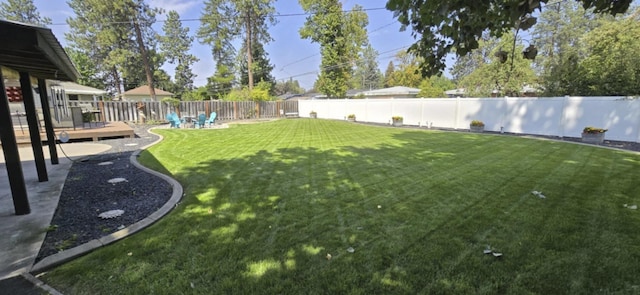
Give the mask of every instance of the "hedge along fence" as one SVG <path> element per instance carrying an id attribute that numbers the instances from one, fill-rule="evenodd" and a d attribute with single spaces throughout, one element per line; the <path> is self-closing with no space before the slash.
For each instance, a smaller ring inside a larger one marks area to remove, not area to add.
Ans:
<path id="1" fill-rule="evenodd" d="M 390 124 L 392 116 L 403 116 L 403 124 L 426 127 L 457 129 L 469 129 L 469 125 L 472 120 L 482 120 L 485 124 L 485 130 L 490 131 L 565 137 L 580 137 L 583 127 L 592 126 L 608 129 L 604 139 L 640 142 L 640 100 L 626 97 L 554 97 L 548 98 L 505 97 L 501 98 L 456 98 L 422 99 L 351 99 L 303 100 L 299 101 L 299 115 L 308 118 L 311 111 L 315 111 L 318 118 L 345 120 L 349 114 L 355 114 L 357 121 Z"/>
<path id="2" fill-rule="evenodd" d="M 214 111 L 217 113 L 217 120 L 226 121 L 235 120 L 256 119 L 275 118 L 284 117 L 284 113 L 293 112 L 298 112 L 298 105 L 297 101 L 264 101 L 260 102 L 246 101 L 222 101 L 213 100 L 209 101 L 182 101 L 176 106 L 163 102 L 136 102 L 116 101 L 80 102 L 83 104 L 91 104 L 92 108 L 100 110 L 105 122 L 122 121 L 136 122 L 149 121 L 164 121 L 168 113 L 175 112 L 181 115 L 191 115 L 195 116 L 202 113 L 208 115 Z"/>

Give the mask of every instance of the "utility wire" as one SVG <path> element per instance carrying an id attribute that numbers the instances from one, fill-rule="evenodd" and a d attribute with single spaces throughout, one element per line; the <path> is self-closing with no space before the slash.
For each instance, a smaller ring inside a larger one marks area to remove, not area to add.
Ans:
<path id="1" fill-rule="evenodd" d="M 276 14 L 272 17 L 287 17 L 302 16 L 306 16 L 313 15 L 313 13 L 291 13 L 287 14 Z M 387 8 L 381 7 L 377 7 L 375 8 L 367 8 L 359 10 L 343 10 L 344 13 L 358 12 L 363 11 L 372 11 L 383 10 Z M 203 17 L 199 18 L 189 18 L 179 19 L 179 21 L 184 22 L 189 22 L 207 20 L 207 17 Z M 129 24 L 134 23 L 131 21 L 115 21 L 111 22 L 98 23 L 104 25 L 125 24 Z M 167 22 L 166 18 L 165 20 L 155 20 L 154 22 L 140 21 L 135 21 L 138 23 L 162 23 Z M 49 26 L 58 26 L 69 25 L 66 23 L 54 23 Z"/>
<path id="2" fill-rule="evenodd" d="M 315 53 L 317 54 L 310 55 L 306 57 L 304 57 L 300 59 L 284 65 L 284 66 L 281 67 L 280 71 L 283 71 L 286 67 L 291 65 L 296 64 L 303 61 L 316 56 L 320 55 L 320 53 Z M 396 20 L 393 21 L 393 22 L 383 25 L 379 27 L 368 32 L 368 34 L 370 34 L 374 32 L 376 32 L 392 25 L 399 22 Z"/>

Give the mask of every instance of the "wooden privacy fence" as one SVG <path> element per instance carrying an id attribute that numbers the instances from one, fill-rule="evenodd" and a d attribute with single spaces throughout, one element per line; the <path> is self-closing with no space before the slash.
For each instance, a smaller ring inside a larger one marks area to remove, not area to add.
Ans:
<path id="1" fill-rule="evenodd" d="M 164 121 L 168 113 L 175 112 L 181 116 L 186 115 L 196 116 L 201 113 L 209 116 L 210 112 L 217 112 L 217 120 L 226 121 L 237 120 L 256 119 L 277 118 L 284 117 L 286 113 L 298 113 L 298 101 L 263 101 L 259 102 L 249 101 L 222 101 L 212 100 L 210 101 L 181 101 L 177 107 L 164 102 L 129 102 L 123 101 L 75 102 L 70 102 L 70 106 L 74 106 L 79 103 L 85 105 L 90 104 L 93 109 L 100 110 L 104 120 L 108 122 L 119 121 L 127 121 L 136 122 L 149 121 Z"/>

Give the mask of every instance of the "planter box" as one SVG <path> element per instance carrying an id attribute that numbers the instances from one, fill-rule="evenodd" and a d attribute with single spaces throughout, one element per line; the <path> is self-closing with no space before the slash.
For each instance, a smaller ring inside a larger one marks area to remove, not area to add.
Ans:
<path id="1" fill-rule="evenodd" d="M 473 132 L 478 133 L 482 133 L 484 130 L 484 126 L 470 126 L 470 131 Z"/>
<path id="2" fill-rule="evenodd" d="M 317 113 L 310 113 L 310 118 L 317 118 Z"/>
<path id="3" fill-rule="evenodd" d="M 601 144 L 605 141 L 604 140 L 605 133 L 603 132 L 599 133 L 582 133 L 582 142 L 589 143 Z"/>
<path id="4" fill-rule="evenodd" d="M 403 126 L 403 120 L 401 119 L 399 120 L 392 120 L 392 126 L 398 127 Z"/>
<path id="5" fill-rule="evenodd" d="M 351 122 L 355 122 L 356 119 L 354 118 L 347 118 L 347 120 Z"/>

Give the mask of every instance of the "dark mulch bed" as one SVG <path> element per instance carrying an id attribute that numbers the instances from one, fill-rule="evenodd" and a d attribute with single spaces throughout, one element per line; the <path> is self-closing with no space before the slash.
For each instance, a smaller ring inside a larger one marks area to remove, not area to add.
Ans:
<path id="1" fill-rule="evenodd" d="M 49 230 L 42 245 L 36 261 L 48 256 L 110 234 L 139 221 L 145 218 L 163 206 L 169 199 L 173 191 L 171 185 L 162 179 L 137 168 L 130 163 L 130 156 L 137 149 L 154 141 L 157 137 L 148 133 L 148 127 L 142 126 L 133 126 L 137 136 L 133 139 L 126 138 L 105 140 L 99 142 L 111 145 L 111 149 L 104 153 L 73 163 L 66 180 Z M 115 209 L 124 210 L 124 214 L 118 217 L 107 219 L 97 217 L 100 213 Z M 123 178 L 127 181 L 116 183 L 111 183 L 107 181 L 114 178 Z M 105 162 L 113 162 L 108 165 L 98 165 Z"/>

